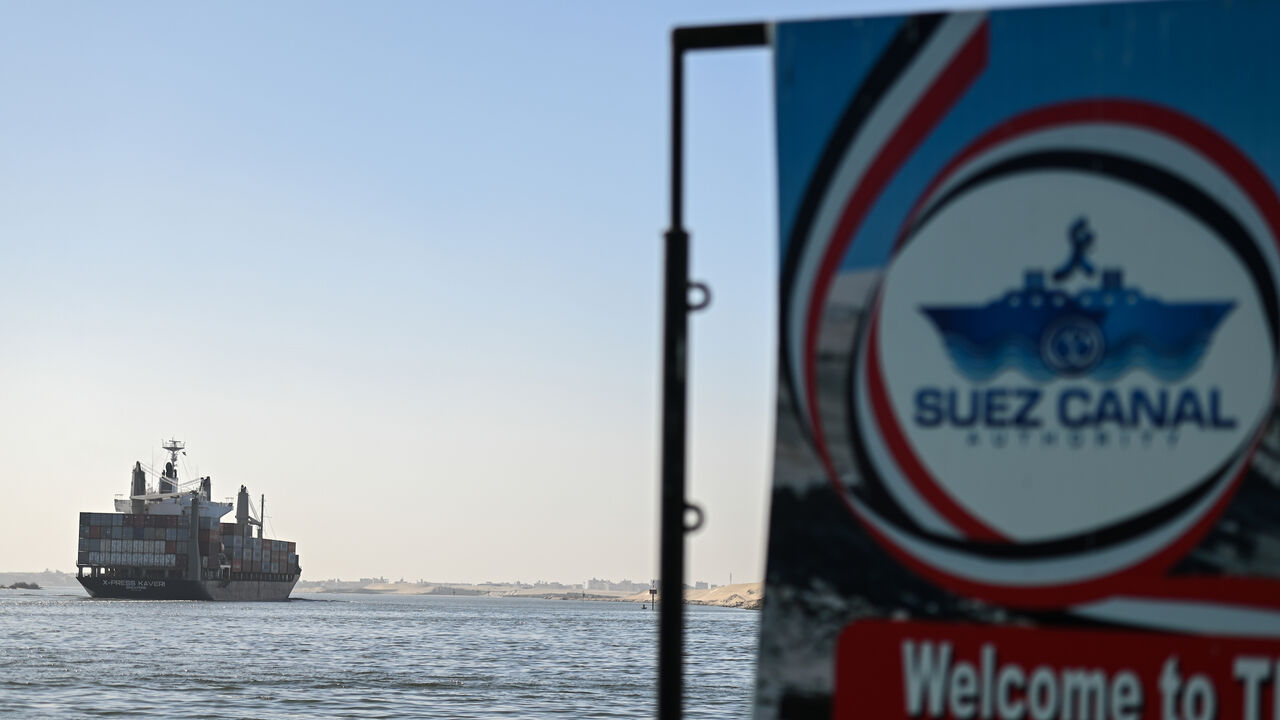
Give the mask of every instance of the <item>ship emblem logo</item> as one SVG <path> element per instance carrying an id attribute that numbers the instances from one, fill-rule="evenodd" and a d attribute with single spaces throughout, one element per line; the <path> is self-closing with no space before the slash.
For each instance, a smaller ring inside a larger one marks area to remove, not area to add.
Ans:
<path id="1" fill-rule="evenodd" d="M 1164 382 L 1180 381 L 1197 367 L 1218 326 L 1236 305 L 1232 300 L 1169 302 L 1146 294 L 1136 285 L 1126 285 L 1121 268 L 1103 268 L 1099 285 L 1071 293 L 1060 286 L 1076 274 L 1091 278 L 1096 272 L 1087 255 L 1096 238 L 1084 216 L 1072 222 L 1067 233 L 1072 255 L 1050 275 L 1054 284 L 1046 284 L 1044 269 L 1026 269 L 1023 286 L 979 306 L 931 305 L 920 308 L 940 335 L 954 368 L 972 381 L 984 381 L 1011 367 L 1032 380 L 1044 382 L 1057 378 L 1088 377 L 1104 382 L 1114 380 L 1133 369 L 1142 368 Z"/>

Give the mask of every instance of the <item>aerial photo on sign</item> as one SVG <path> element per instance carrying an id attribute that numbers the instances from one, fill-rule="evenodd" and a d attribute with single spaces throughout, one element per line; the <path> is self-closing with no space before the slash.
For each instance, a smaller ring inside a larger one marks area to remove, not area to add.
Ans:
<path id="1" fill-rule="evenodd" d="M 1068 7 L 779 24 L 774 34 L 781 236 L 778 413 L 772 514 L 757 697 L 759 718 L 1153 718 L 1188 720 L 1280 718 L 1280 429 L 1275 415 L 1280 257 L 1280 143 L 1275 136 L 1280 80 L 1265 72 L 1280 56 L 1266 30 L 1280 25 L 1280 5 L 1182 3 Z"/>

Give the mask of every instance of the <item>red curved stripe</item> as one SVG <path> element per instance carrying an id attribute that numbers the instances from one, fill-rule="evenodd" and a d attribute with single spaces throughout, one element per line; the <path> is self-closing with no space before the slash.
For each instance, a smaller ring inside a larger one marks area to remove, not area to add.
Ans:
<path id="1" fill-rule="evenodd" d="M 1173 599 L 1197 599 L 1280 609 L 1280 581 L 1257 579 L 1222 584 L 1222 593 L 1214 594 L 1214 589 L 1222 578 L 1167 578 L 1163 573 L 1201 539 L 1233 496 L 1248 467 L 1247 461 L 1231 481 L 1231 485 L 1208 512 L 1175 543 L 1134 565 L 1091 580 L 1030 587 L 1018 587 L 980 582 L 954 575 L 927 563 L 894 544 L 893 540 L 884 534 L 843 495 L 847 505 L 863 527 L 899 562 L 933 583 L 958 594 L 1013 608 L 1032 609 L 1060 609 L 1114 596 L 1126 596 Z"/>
<path id="2" fill-rule="evenodd" d="M 868 329 L 867 365 L 869 396 L 878 427 L 890 452 L 904 476 L 921 496 L 948 521 L 972 539 L 990 542 L 1008 542 L 1008 538 L 961 506 L 946 489 L 939 484 L 917 456 L 897 421 L 886 392 L 881 370 L 878 348 L 879 315 L 877 302 L 876 312 Z"/>
<path id="3" fill-rule="evenodd" d="M 1280 202 L 1260 169 L 1216 130 L 1173 108 L 1149 102 L 1118 98 L 1098 98 L 1085 101 L 1072 101 L 1038 108 L 1006 120 L 979 137 L 947 163 L 926 187 L 905 219 L 898 235 L 896 250 L 905 239 L 905 235 L 937 188 L 962 165 L 993 146 L 1024 134 L 1057 126 L 1095 121 L 1144 128 L 1177 138 L 1209 158 L 1234 179 L 1250 198 L 1269 226 L 1274 238 L 1280 238 Z"/>
<path id="4" fill-rule="evenodd" d="M 968 39 L 946 68 L 935 79 L 881 148 L 847 201 L 837 226 L 831 234 L 816 278 L 806 320 L 804 347 L 805 391 L 815 446 L 832 482 L 839 485 L 823 433 L 817 401 L 814 357 L 821 314 L 833 276 L 868 211 L 898 169 L 983 70 L 987 62 L 988 24 L 985 19 Z"/>

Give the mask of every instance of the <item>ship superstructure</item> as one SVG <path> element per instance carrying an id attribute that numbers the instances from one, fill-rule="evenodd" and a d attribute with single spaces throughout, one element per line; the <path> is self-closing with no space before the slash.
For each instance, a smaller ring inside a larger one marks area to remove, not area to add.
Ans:
<path id="1" fill-rule="evenodd" d="M 93 597 L 246 601 L 287 599 L 301 572 L 295 543 L 262 537 L 265 497 L 261 498 L 255 518 L 246 486 L 241 485 L 235 504 L 212 499 L 212 478 L 205 476 L 186 483 L 179 479 L 180 453 L 185 456 L 185 444 L 174 439 L 162 443 L 170 458 L 161 471 L 153 471 L 136 461 L 132 472 L 129 496 L 115 499 L 115 513 L 80 513 L 77 579 Z M 219 522 L 233 508 L 237 511 L 233 523 Z"/>

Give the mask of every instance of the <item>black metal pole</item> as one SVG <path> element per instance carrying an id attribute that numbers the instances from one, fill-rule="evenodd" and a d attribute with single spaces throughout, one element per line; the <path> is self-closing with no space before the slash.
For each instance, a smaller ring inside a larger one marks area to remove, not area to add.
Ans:
<path id="1" fill-rule="evenodd" d="M 689 249 L 688 235 L 682 226 L 683 112 L 683 52 L 676 32 L 673 36 L 671 66 L 671 226 L 665 234 L 662 461 L 660 585 L 658 709 L 660 720 L 680 720 L 682 714 L 683 654 L 684 503 L 685 499 L 686 419 L 687 389 L 686 385 L 688 317 L 687 296 Z"/>
<path id="2" fill-rule="evenodd" d="M 684 617 L 685 493 L 688 316 L 689 308 L 689 236 L 683 226 L 683 57 L 686 50 L 757 46 L 767 44 L 767 26 L 761 23 L 742 25 L 678 28 L 672 33 L 671 76 L 671 110 L 670 227 L 665 233 L 662 440 L 660 586 L 658 710 L 660 720 L 679 720 L 682 716 Z"/>

